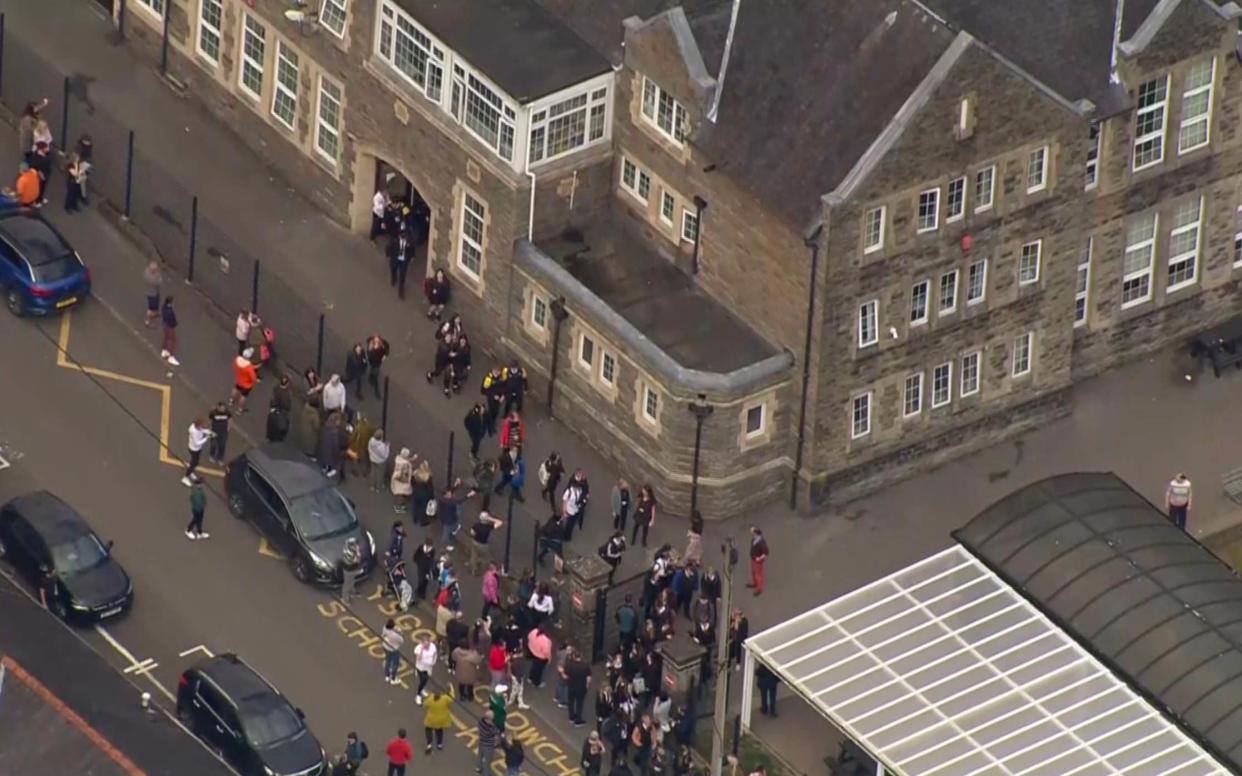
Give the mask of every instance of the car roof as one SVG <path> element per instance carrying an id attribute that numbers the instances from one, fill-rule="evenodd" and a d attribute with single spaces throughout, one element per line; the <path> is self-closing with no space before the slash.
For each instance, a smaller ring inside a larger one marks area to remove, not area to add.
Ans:
<path id="1" fill-rule="evenodd" d="M 0 210 L 0 237 L 19 250 L 20 254 L 32 265 L 42 265 L 60 258 L 74 251 L 66 239 L 48 222 L 38 212 L 28 209 Z"/>
<path id="2" fill-rule="evenodd" d="M 287 499 L 292 500 L 333 486 L 317 465 L 313 464 L 296 448 L 286 443 L 269 443 L 250 450 L 246 455 L 251 464 Z"/>
<path id="3" fill-rule="evenodd" d="M 91 530 L 88 523 L 71 507 L 52 493 L 44 490 L 16 497 L 5 504 L 4 509 L 11 509 L 19 513 L 44 540 L 52 544 L 73 539 Z"/>
<path id="4" fill-rule="evenodd" d="M 282 697 L 278 690 L 235 654 L 225 653 L 208 658 L 197 666 L 198 670 L 216 685 L 237 705 L 259 697 Z"/>

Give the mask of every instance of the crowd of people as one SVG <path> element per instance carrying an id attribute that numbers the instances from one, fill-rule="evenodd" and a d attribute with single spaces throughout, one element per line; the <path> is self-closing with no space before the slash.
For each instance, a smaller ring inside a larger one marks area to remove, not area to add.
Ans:
<path id="1" fill-rule="evenodd" d="M 65 151 L 64 169 L 66 182 L 64 208 L 67 213 L 77 212 L 87 201 L 89 176 L 93 167 L 93 141 L 90 135 L 82 134 L 70 150 L 58 148 L 44 112 L 49 102 L 47 98 L 26 103 L 18 122 L 18 152 L 20 160 L 16 179 L 12 188 L 3 190 L 4 195 L 23 207 L 42 208 L 47 202 L 47 185 L 58 153 Z"/>

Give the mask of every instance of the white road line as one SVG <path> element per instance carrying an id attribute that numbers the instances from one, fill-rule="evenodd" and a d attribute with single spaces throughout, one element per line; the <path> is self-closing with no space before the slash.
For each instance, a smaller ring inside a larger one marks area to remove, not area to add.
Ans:
<path id="1" fill-rule="evenodd" d="M 158 666 L 159 664 L 152 659 L 149 658 L 123 669 L 123 673 L 145 673 Z"/>
<path id="2" fill-rule="evenodd" d="M 101 626 L 97 624 L 94 627 L 95 631 L 111 646 L 129 662 L 131 666 L 139 663 L 136 657 L 131 653 L 119 642 Z"/>
<path id="3" fill-rule="evenodd" d="M 197 652 L 201 652 L 208 657 L 214 657 L 214 653 L 204 645 L 200 644 L 179 653 L 179 657 L 186 657 Z"/>
<path id="4" fill-rule="evenodd" d="M 157 664 L 152 660 L 138 661 L 131 652 L 127 649 L 100 625 L 95 625 L 95 631 L 115 650 L 131 664 L 123 671 L 127 673 L 140 674 L 149 681 L 170 701 L 176 702 L 176 696 L 170 691 L 157 679 L 149 673 Z"/>
<path id="5" fill-rule="evenodd" d="M 11 466 L 10 462 L 0 455 L 0 470 L 6 469 Z"/>

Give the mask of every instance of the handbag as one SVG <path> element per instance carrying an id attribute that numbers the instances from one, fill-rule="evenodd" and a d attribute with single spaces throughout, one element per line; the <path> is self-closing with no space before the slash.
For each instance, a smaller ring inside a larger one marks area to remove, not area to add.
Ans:
<path id="1" fill-rule="evenodd" d="M 438 512 L 438 502 L 435 498 L 428 501 L 425 511 L 425 515 L 430 518 L 435 517 Z"/>

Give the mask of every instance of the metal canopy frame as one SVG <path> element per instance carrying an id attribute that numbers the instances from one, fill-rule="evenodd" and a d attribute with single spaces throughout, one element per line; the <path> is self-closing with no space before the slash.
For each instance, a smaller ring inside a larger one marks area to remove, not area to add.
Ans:
<path id="1" fill-rule="evenodd" d="M 1224 776 L 1229 770 L 966 549 L 957 545 L 747 640 L 747 690 L 754 661 L 758 659 L 882 764 L 883 772 L 903 776 L 1109 776 Z M 744 722 L 749 722 L 749 695 L 743 702 Z"/>

